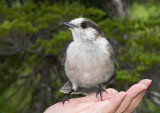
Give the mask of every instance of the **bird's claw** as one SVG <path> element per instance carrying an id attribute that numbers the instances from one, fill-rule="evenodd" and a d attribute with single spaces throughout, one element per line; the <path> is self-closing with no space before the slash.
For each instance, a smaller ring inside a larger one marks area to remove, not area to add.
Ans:
<path id="1" fill-rule="evenodd" d="M 69 101 L 69 98 L 67 94 L 62 100 L 63 106 L 65 102 L 65 101 Z"/>
<path id="2" fill-rule="evenodd" d="M 69 101 L 69 96 L 74 90 L 73 88 L 62 100 L 63 105 L 64 105 L 65 101 Z"/>
<path id="3" fill-rule="evenodd" d="M 107 94 L 108 92 L 106 90 L 101 87 L 99 87 L 98 91 L 96 93 L 96 98 L 99 93 L 100 95 L 101 100 L 102 102 L 102 97 L 103 97 L 102 93 L 104 90 Z"/>

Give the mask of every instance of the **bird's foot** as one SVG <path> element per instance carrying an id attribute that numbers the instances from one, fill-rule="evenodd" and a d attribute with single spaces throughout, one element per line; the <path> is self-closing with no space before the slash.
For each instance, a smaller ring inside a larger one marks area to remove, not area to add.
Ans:
<path id="1" fill-rule="evenodd" d="M 65 102 L 65 101 L 69 101 L 69 96 L 67 94 L 62 100 L 63 106 Z"/>
<path id="2" fill-rule="evenodd" d="M 104 90 L 107 94 L 108 92 L 105 90 L 107 89 L 102 88 L 100 84 L 99 87 L 99 88 L 97 92 L 96 93 L 96 98 L 99 93 L 100 95 L 101 101 L 103 96 L 102 93 Z"/>
<path id="3" fill-rule="evenodd" d="M 73 88 L 62 100 L 63 105 L 64 105 L 65 101 L 69 101 L 69 96 L 74 90 Z"/>

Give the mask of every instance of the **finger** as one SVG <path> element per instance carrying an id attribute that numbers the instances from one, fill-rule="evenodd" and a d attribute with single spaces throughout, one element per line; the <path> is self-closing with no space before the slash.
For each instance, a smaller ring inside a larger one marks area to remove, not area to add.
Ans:
<path id="1" fill-rule="evenodd" d="M 101 100 L 99 94 L 96 98 L 96 94 L 95 93 L 84 97 L 78 98 L 75 100 L 81 103 L 90 102 L 96 102 Z M 103 97 L 102 100 L 107 100 L 111 99 L 114 95 L 118 93 L 119 92 L 114 89 L 110 88 L 109 88 L 105 90 L 107 91 L 107 93 L 105 92 L 102 93 Z"/>
<path id="2" fill-rule="evenodd" d="M 115 112 L 125 97 L 126 96 L 126 92 L 121 92 L 117 94 L 110 100 L 110 103 L 102 108 L 102 113 L 115 113 Z"/>
<path id="3" fill-rule="evenodd" d="M 134 85 L 130 88 L 128 89 L 126 93 L 127 93 L 126 97 L 125 98 L 117 110 L 116 113 L 120 113 L 126 111 L 124 110 L 128 110 L 127 109 L 130 105 L 133 99 L 139 94 L 143 91 L 147 89 L 147 87 L 143 84 L 136 84 Z"/>
<path id="4" fill-rule="evenodd" d="M 124 113 L 130 113 L 134 111 L 134 110 L 139 104 L 144 96 L 146 92 L 146 90 L 142 92 L 135 98 L 134 98 L 130 106 L 129 107 Z M 146 79 L 142 80 L 137 84 L 144 84 L 148 89 L 150 87 L 152 80 Z"/>
<path id="5" fill-rule="evenodd" d="M 144 96 L 146 92 L 146 90 L 142 92 L 134 99 L 133 100 L 130 105 L 124 113 L 132 113 L 136 108 L 139 104 Z"/>
<path id="6" fill-rule="evenodd" d="M 97 104 L 95 104 L 88 109 L 85 110 L 79 113 L 114 113 L 115 111 L 118 107 L 124 98 L 126 94 L 125 92 L 121 92 L 117 94 L 109 101 L 110 100 L 99 101 L 95 103 Z"/>
<path id="7" fill-rule="evenodd" d="M 152 82 L 153 81 L 148 79 L 144 79 L 142 80 L 137 84 L 143 84 L 148 88 L 149 88 Z"/>

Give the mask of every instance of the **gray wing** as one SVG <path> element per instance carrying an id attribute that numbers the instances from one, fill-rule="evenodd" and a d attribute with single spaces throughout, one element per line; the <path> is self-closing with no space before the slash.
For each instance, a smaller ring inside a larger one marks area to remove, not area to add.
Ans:
<path id="1" fill-rule="evenodd" d="M 116 69 L 120 69 L 119 68 L 118 64 L 115 58 L 115 54 L 113 49 L 110 43 L 106 46 L 109 46 L 107 47 L 110 54 L 111 55 L 110 58 L 114 65 Z"/>
<path id="2" fill-rule="evenodd" d="M 67 50 L 66 49 L 64 56 L 62 60 L 61 65 L 64 65 L 66 60 L 66 54 Z"/>
<path id="3" fill-rule="evenodd" d="M 115 68 L 115 71 L 112 76 L 109 80 L 110 81 L 105 82 L 108 84 L 114 83 L 113 82 L 116 78 L 117 75 L 116 70 L 119 69 L 118 63 L 117 62 L 115 58 L 115 54 L 113 49 L 110 43 L 107 45 L 107 48 L 110 54 L 110 59 L 113 64 Z"/>

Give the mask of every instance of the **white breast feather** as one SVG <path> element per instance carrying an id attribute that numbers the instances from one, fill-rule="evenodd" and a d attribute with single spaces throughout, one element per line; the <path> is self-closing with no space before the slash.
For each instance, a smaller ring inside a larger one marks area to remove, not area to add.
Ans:
<path id="1" fill-rule="evenodd" d="M 91 87 L 107 81 L 113 75 L 114 69 L 113 65 L 110 61 L 110 54 L 107 49 L 107 44 L 109 44 L 109 43 L 105 38 L 101 38 L 99 37 L 92 43 L 78 43 L 74 41 L 70 44 L 67 50 L 67 56 L 65 64 L 65 70 L 68 77 L 74 86 L 76 87 L 80 86 L 81 87 Z"/>

